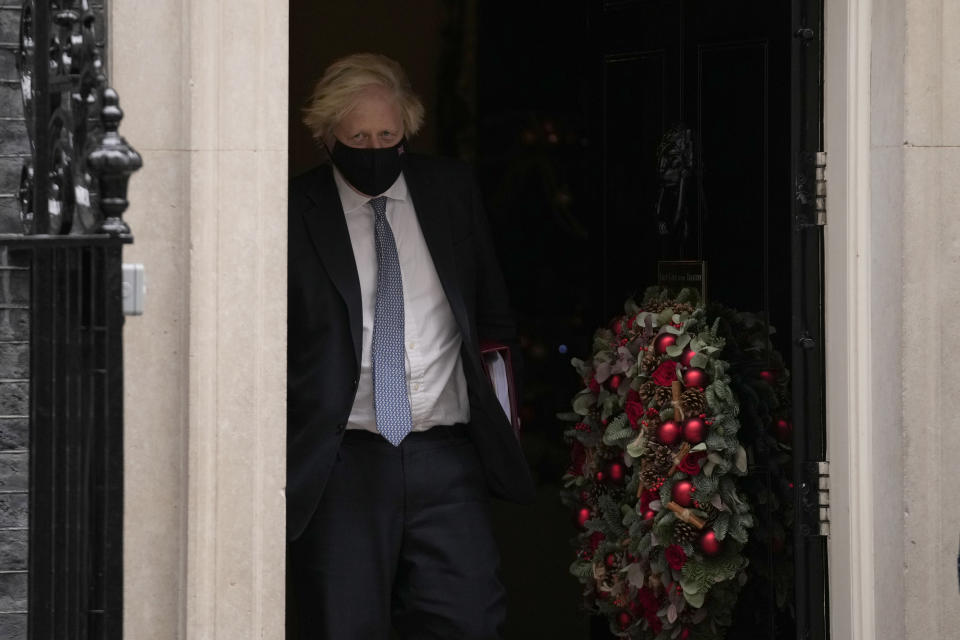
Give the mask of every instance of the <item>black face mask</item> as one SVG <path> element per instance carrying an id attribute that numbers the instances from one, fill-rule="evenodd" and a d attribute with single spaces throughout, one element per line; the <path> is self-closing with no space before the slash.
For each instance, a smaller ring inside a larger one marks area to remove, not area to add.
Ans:
<path id="1" fill-rule="evenodd" d="M 387 148 L 356 148 L 350 147 L 336 140 L 330 155 L 333 163 L 347 181 L 356 189 L 365 195 L 378 196 L 388 189 L 398 178 L 402 170 L 401 157 L 405 151 L 406 139 L 402 138 L 395 146 Z"/>

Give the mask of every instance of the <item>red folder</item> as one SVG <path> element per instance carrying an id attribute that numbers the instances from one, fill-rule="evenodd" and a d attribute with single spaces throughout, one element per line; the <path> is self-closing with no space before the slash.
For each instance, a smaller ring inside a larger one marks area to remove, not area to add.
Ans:
<path id="1" fill-rule="evenodd" d="M 493 342 L 483 342 L 480 346 L 482 364 L 497 397 L 516 434 L 519 436 L 520 429 L 519 408 L 510 348 L 504 344 Z"/>

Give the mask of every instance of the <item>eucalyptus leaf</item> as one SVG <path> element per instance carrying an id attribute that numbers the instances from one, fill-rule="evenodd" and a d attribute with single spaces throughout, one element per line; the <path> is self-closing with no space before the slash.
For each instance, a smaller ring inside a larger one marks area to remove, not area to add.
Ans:
<path id="1" fill-rule="evenodd" d="M 747 455 L 745 450 L 742 446 L 738 446 L 736 457 L 736 467 L 738 471 L 745 474 L 747 471 Z"/>
<path id="2" fill-rule="evenodd" d="M 612 365 L 608 362 L 600 362 L 596 367 L 595 374 L 595 378 L 597 382 L 602 384 L 610 377 L 611 373 Z"/>
<path id="3" fill-rule="evenodd" d="M 667 618 L 669 623 L 671 624 L 675 623 L 678 617 L 678 613 L 677 608 L 674 604 L 670 604 L 667 610 Z"/>
<path id="4" fill-rule="evenodd" d="M 691 593 L 685 589 L 683 595 L 687 602 L 693 607 L 699 609 L 703 607 L 706 593 Z"/>
<path id="5" fill-rule="evenodd" d="M 716 464 L 722 464 L 724 460 L 723 456 L 718 453 L 712 450 L 708 455 L 708 460 Z"/>
<path id="6" fill-rule="evenodd" d="M 667 347 L 666 349 L 666 353 L 669 357 L 674 358 L 680 356 L 683 351 L 683 347 L 679 346 L 678 344 L 674 344 Z"/>
<path id="7" fill-rule="evenodd" d="M 700 586 L 696 581 L 687 580 L 683 577 L 680 578 L 679 583 L 682 589 L 685 594 L 695 594 L 699 592 Z"/>
<path id="8" fill-rule="evenodd" d="M 573 400 L 573 409 L 575 413 L 581 416 L 585 416 L 589 414 L 591 410 L 596 404 L 596 399 L 590 392 L 578 395 Z"/>
<path id="9" fill-rule="evenodd" d="M 646 451 L 646 446 L 647 440 L 646 436 L 641 433 L 631 442 L 627 445 L 626 450 L 627 454 L 633 458 L 640 458 Z"/>
<path id="10" fill-rule="evenodd" d="M 695 350 L 696 354 L 691 358 L 690 365 L 692 367 L 707 369 L 706 368 L 709 361 L 709 357 L 702 352 Z"/>
<path id="11" fill-rule="evenodd" d="M 589 372 L 589 366 L 581 359 L 575 357 L 571 359 L 571 364 L 575 369 L 579 375 L 584 376 Z"/>
<path id="12" fill-rule="evenodd" d="M 645 576 L 643 566 L 638 563 L 632 563 L 626 567 L 627 581 L 633 586 L 637 588 L 643 587 L 645 583 Z"/>

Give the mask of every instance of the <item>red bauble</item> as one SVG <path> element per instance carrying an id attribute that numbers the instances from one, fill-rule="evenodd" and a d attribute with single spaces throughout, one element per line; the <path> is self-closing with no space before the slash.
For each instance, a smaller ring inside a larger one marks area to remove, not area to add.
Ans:
<path id="1" fill-rule="evenodd" d="M 586 502 L 588 501 L 590 497 L 590 493 L 586 491 L 581 491 L 579 495 L 581 503 L 582 502 Z"/>
<path id="2" fill-rule="evenodd" d="M 662 333 L 656 337 L 654 344 L 655 354 L 662 354 L 666 352 L 667 347 L 676 344 L 677 339 L 675 335 L 670 333 Z"/>
<path id="3" fill-rule="evenodd" d="M 680 440 L 682 433 L 682 428 L 675 421 L 665 421 L 658 427 L 656 436 L 659 443 L 669 446 L 676 444 Z"/>
<path id="4" fill-rule="evenodd" d="M 649 509 L 645 512 L 644 516 L 644 520 L 646 521 L 650 521 L 652 522 L 656 515 L 656 512 L 650 509 Z"/>
<path id="5" fill-rule="evenodd" d="M 708 382 L 708 374 L 701 368 L 692 367 L 687 369 L 683 373 L 683 382 L 686 387 L 706 387 Z"/>
<path id="6" fill-rule="evenodd" d="M 633 621 L 631 614 L 625 611 L 621 611 L 617 616 L 617 621 L 621 629 L 624 629 L 630 626 Z"/>
<path id="7" fill-rule="evenodd" d="M 766 382 L 772 384 L 776 381 L 777 375 L 775 371 L 767 370 L 762 370 L 760 373 L 760 378 Z"/>
<path id="8" fill-rule="evenodd" d="M 790 444 L 792 440 L 792 433 L 793 427 L 790 422 L 782 418 L 775 420 L 774 427 L 774 433 L 777 440 L 784 444 Z"/>
<path id="9" fill-rule="evenodd" d="M 603 471 L 597 471 L 595 475 L 596 481 L 599 483 L 604 481 L 605 477 L 605 475 Z"/>
<path id="10" fill-rule="evenodd" d="M 612 483 L 619 484 L 624 481 L 626 473 L 625 464 L 618 462 L 612 462 L 607 469 L 607 476 Z"/>
<path id="11" fill-rule="evenodd" d="M 678 640 L 688 640 L 690 636 L 690 631 L 688 628 L 684 628 L 678 637 Z"/>
<path id="12" fill-rule="evenodd" d="M 695 417 L 685 420 L 683 427 L 683 437 L 687 442 L 695 445 L 705 440 L 707 433 L 707 426 L 701 418 Z"/>
<path id="13" fill-rule="evenodd" d="M 700 549 L 706 556 L 716 556 L 721 550 L 721 543 L 717 538 L 713 531 L 708 530 L 701 535 L 699 543 Z"/>
<path id="14" fill-rule="evenodd" d="M 615 554 L 612 553 L 607 555 L 605 559 L 605 563 L 607 567 L 612 568 L 617 564 L 617 559 Z"/>
<path id="15" fill-rule="evenodd" d="M 685 367 L 689 367 L 692 359 L 697 353 L 688 347 L 686 347 L 682 353 L 680 357 L 680 363 Z"/>
<path id="16" fill-rule="evenodd" d="M 582 528 L 585 527 L 586 522 L 590 519 L 591 513 L 589 508 L 583 507 L 576 512 L 575 517 L 575 522 L 577 526 Z"/>
<path id="17" fill-rule="evenodd" d="M 694 487 L 691 482 L 684 480 L 675 483 L 672 488 L 671 496 L 673 501 L 684 507 L 689 507 L 692 502 L 692 494 L 694 491 Z"/>
<path id="18" fill-rule="evenodd" d="M 614 375 L 609 379 L 608 384 L 611 390 L 617 390 L 622 380 L 619 375 Z"/>

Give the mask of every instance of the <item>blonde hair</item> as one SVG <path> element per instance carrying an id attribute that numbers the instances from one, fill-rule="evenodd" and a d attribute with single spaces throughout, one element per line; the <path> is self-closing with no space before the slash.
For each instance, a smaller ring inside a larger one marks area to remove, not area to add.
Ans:
<path id="1" fill-rule="evenodd" d="M 380 85 L 394 92 L 400 111 L 406 137 L 413 136 L 421 127 L 424 116 L 424 108 L 419 98 L 414 94 L 409 81 L 401 66 L 395 61 L 383 55 L 371 53 L 358 53 L 337 60 L 329 66 L 315 86 L 312 95 L 303 111 L 303 120 L 316 140 L 323 142 L 330 132 L 353 107 L 357 93 L 371 85 Z"/>

